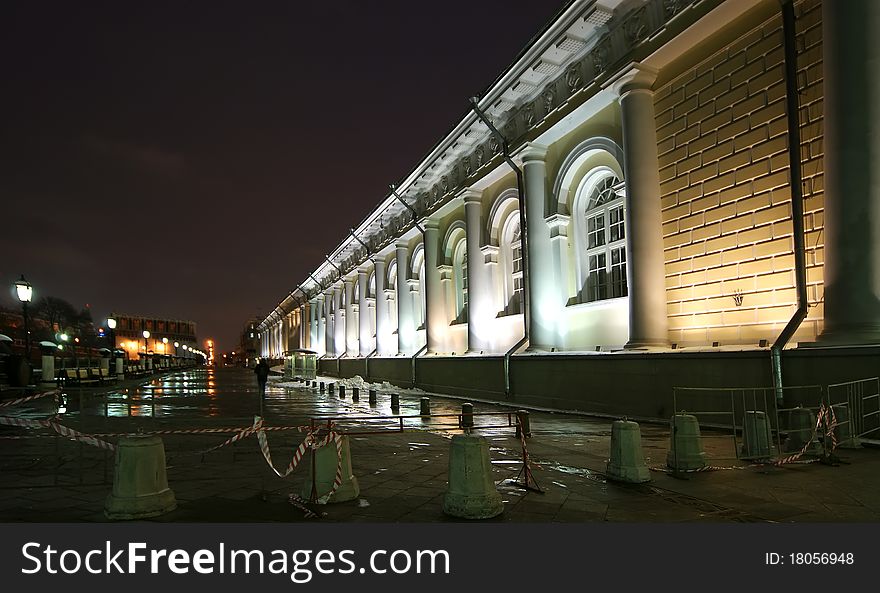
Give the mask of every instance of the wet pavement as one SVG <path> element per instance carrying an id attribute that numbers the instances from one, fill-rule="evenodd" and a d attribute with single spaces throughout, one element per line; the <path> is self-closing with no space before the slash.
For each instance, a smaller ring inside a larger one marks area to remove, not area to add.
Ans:
<path id="1" fill-rule="evenodd" d="M 635 522 L 756 521 L 877 521 L 880 517 L 880 451 L 868 448 L 838 451 L 844 462 L 835 466 L 818 463 L 750 467 L 736 460 L 730 437 L 704 430 L 704 446 L 713 465 L 726 469 L 674 477 L 662 471 L 669 442 L 668 426 L 642 424 L 642 444 L 653 481 L 637 486 L 607 481 L 604 472 L 610 444 L 611 420 L 531 410 L 532 437 L 527 440 L 534 476 L 543 493 L 522 489 L 512 482 L 522 471 L 522 449 L 512 427 L 514 408 L 475 402 L 477 432 L 489 440 L 494 479 L 506 505 L 504 513 L 491 521 Z M 441 513 L 447 478 L 449 438 L 460 431 L 457 425 L 462 400 L 430 395 L 431 417 L 419 416 L 421 392 L 380 387 L 376 405 L 369 405 L 367 389 L 361 388 L 359 402 L 352 402 L 351 381 L 343 399 L 337 388 L 333 394 L 273 377 L 262 405 L 252 371 L 244 369 L 196 369 L 117 388 L 66 391 L 57 409 L 47 399 L 0 410 L 0 414 L 24 418 L 46 418 L 57 414 L 62 425 L 112 441 L 121 433 L 248 427 L 261 414 L 267 426 L 304 426 L 332 417 L 339 428 L 350 435 L 352 464 L 362 492 L 356 501 L 312 507 L 327 521 L 387 521 L 430 522 L 454 520 Z M 287 479 L 278 478 L 264 461 L 254 436 L 207 454 L 202 453 L 235 433 L 164 434 L 169 483 L 177 498 L 179 508 L 156 521 L 306 521 L 303 510 L 289 502 L 290 495 L 302 493 L 307 471 L 302 465 Z M 32 430 L 2 426 L 0 430 L 0 521 L 104 521 L 103 504 L 112 487 L 113 453 L 58 437 L 48 429 Z M 268 441 L 276 467 L 285 468 L 305 433 L 289 430 L 268 432 Z M 391 409 L 391 392 L 399 393 L 400 409 Z"/>

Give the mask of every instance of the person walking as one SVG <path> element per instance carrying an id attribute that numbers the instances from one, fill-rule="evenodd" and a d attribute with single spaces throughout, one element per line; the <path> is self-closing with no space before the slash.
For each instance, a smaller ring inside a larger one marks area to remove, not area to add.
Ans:
<path id="1" fill-rule="evenodd" d="M 265 359 L 261 359 L 259 363 L 255 366 L 254 373 L 256 374 L 260 390 L 261 398 L 265 398 L 267 381 L 271 369 Z"/>

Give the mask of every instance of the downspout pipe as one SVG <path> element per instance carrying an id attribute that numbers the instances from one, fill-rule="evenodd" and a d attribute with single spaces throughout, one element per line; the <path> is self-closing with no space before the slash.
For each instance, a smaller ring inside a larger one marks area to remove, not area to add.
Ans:
<path id="1" fill-rule="evenodd" d="M 411 377 L 412 387 L 415 388 L 417 383 L 416 364 L 417 357 L 427 350 L 429 314 L 429 300 L 426 293 L 425 298 L 425 330 L 426 344 L 419 349 L 411 358 Z M 412 214 L 415 227 L 421 232 L 423 245 L 424 246 L 426 242 L 426 236 L 424 228 L 418 223 L 418 215 L 415 210 L 399 195 L 394 184 L 390 184 L 390 189 L 395 198 L 403 204 Z M 428 287 L 427 270 L 426 269 L 425 288 L 427 293 Z"/>
<path id="2" fill-rule="evenodd" d="M 795 278 L 797 298 L 797 309 L 774 343 L 771 348 L 771 361 L 773 382 L 777 403 L 783 402 L 782 351 L 807 315 L 808 305 L 806 286 L 806 277 L 803 196 L 800 147 L 801 143 L 799 124 L 799 104 L 797 84 L 797 60 L 795 18 L 793 0 L 783 0 L 781 6 L 783 22 L 787 120 L 788 126 L 788 147 L 790 167 L 790 183 L 792 207 L 793 238 L 795 266 Z"/>
<path id="3" fill-rule="evenodd" d="M 515 173 L 517 182 L 518 199 L 521 236 L 520 238 L 522 255 L 523 289 L 523 338 L 519 341 L 504 354 L 503 366 L 505 398 L 509 400 L 512 396 L 510 376 L 510 362 L 511 356 L 529 341 L 530 311 L 529 270 L 530 265 L 528 247 L 528 240 L 526 208 L 524 201 L 524 176 L 522 170 L 514 161 L 511 156 L 507 140 L 496 128 L 480 108 L 477 97 L 471 97 L 470 102 L 473 110 L 481 121 L 488 127 L 490 131 L 499 141 L 501 145 L 503 158 Z"/>
<path id="4" fill-rule="evenodd" d="M 364 377 L 366 381 L 369 381 L 369 359 L 374 356 L 377 352 L 377 349 L 374 349 L 372 352 L 365 357 L 365 377 Z"/>

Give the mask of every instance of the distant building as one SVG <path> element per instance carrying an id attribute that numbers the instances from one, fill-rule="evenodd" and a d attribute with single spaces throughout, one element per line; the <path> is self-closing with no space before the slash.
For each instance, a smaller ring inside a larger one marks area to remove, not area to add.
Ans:
<path id="1" fill-rule="evenodd" d="M 252 319 L 245 327 L 241 334 L 239 348 L 232 354 L 233 358 L 234 364 L 246 366 L 254 366 L 255 360 L 259 354 L 260 336 L 257 326 L 260 320 Z"/>
<path id="2" fill-rule="evenodd" d="M 183 354 L 182 346 L 198 347 L 195 322 L 191 321 L 165 319 L 125 314 L 113 313 L 109 316 L 117 321 L 117 326 L 115 330 L 115 347 L 125 350 L 130 358 L 134 358 L 145 351 L 157 354 Z M 142 333 L 146 330 L 150 332 L 150 336 L 145 340 Z M 180 345 L 175 353 L 175 341 Z M 167 337 L 167 344 L 162 340 Z"/>

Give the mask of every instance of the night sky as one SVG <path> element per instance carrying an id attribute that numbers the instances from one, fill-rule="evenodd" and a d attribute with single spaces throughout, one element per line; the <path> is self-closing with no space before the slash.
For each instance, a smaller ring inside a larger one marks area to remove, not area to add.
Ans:
<path id="1" fill-rule="evenodd" d="M 18 307 L 11 285 L 22 272 L 34 286 L 36 299 L 48 295 L 64 298 L 79 308 L 89 304 L 98 325 L 112 311 L 195 320 L 200 339 L 215 338 L 222 350 L 234 349 L 247 318 L 266 315 L 386 194 L 388 184 L 402 179 L 468 110 L 467 97 L 483 93 L 563 4 L 563 0 L 527 1 L 362 2 L 172 2 L 44 2 L 28 0 L 0 3 L 0 64 L 2 68 L 0 156 L 0 280 L 11 289 L 0 291 L 3 306 Z"/>

